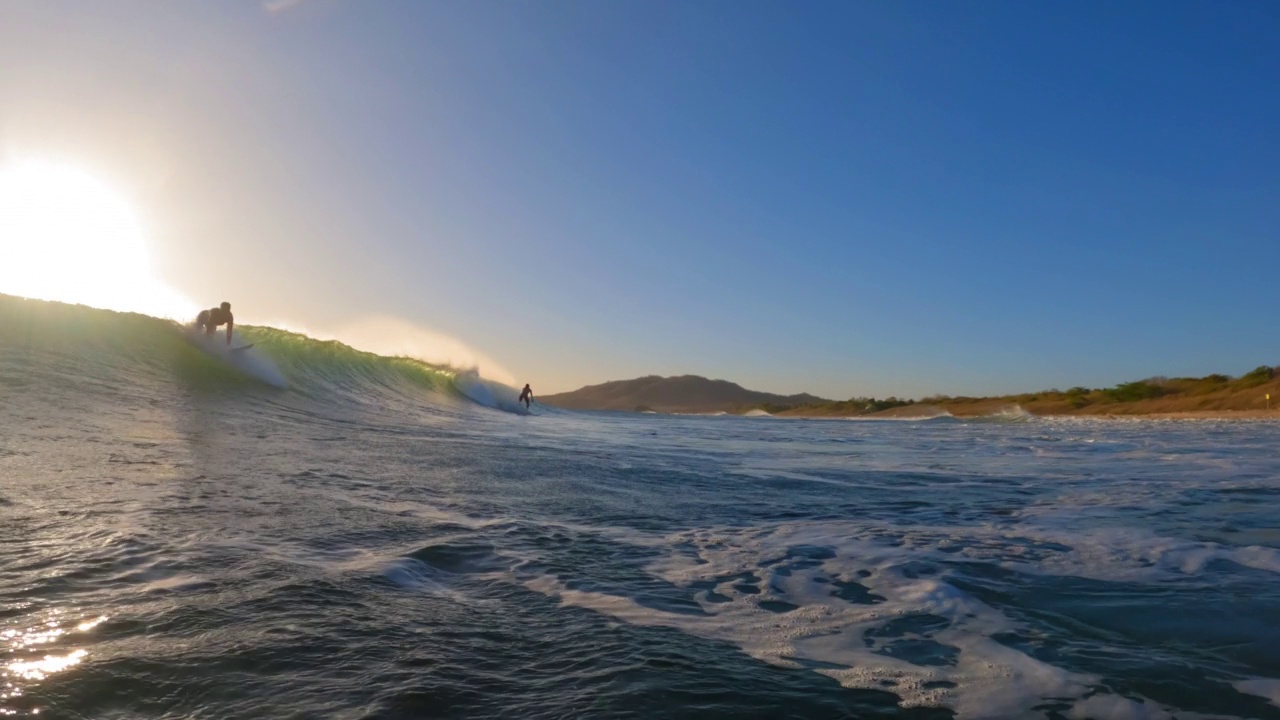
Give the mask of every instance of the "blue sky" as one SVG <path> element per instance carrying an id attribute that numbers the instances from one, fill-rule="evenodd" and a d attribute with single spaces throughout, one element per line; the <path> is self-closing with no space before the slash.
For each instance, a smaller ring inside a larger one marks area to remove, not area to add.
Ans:
<path id="1" fill-rule="evenodd" d="M 463 341 L 542 393 L 648 374 L 703 374 L 774 392 L 812 392 L 829 397 L 997 393 L 1112 384 L 1154 375 L 1237 374 L 1280 359 L 1273 319 L 1280 256 L 1280 8 L 1269 2 L 637 2 L 144 2 L 10 2 L 0 29 L 0 154 L 45 154 L 84 164 L 128 189 L 165 279 L 205 306 L 230 298 L 243 318 L 320 329 L 387 315 Z"/>

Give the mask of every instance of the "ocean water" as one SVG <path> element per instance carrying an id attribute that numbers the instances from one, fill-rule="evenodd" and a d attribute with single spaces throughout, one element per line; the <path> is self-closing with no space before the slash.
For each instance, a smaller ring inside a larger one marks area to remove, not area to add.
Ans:
<path id="1" fill-rule="evenodd" d="M 516 411 L 515 391 L 445 369 L 374 356 L 278 331 L 246 327 L 242 340 L 256 344 L 236 366 L 199 351 L 165 320 L 0 297 L 0 717 L 89 718 L 1280 718 L 1280 425 L 1270 422 L 1177 422 L 1005 417 L 981 420 L 857 421 Z"/>

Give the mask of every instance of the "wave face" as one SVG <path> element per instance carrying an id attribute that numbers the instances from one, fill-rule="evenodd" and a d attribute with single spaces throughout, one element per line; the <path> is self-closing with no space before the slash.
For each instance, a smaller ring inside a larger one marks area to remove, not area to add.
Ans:
<path id="1" fill-rule="evenodd" d="M 1280 459 L 1275 422 L 1161 422 L 1022 418 L 1017 421 L 842 422 L 555 411 L 528 418 L 509 410 L 515 391 L 457 371 L 374 355 L 276 330 L 244 328 L 255 361 L 237 367 L 194 346 L 179 326 L 150 318 L 0 297 L 0 716 L 46 718 L 777 718 L 1280 718 Z"/>
<path id="2" fill-rule="evenodd" d="M 0 333 L 9 345 L 7 372 L 13 382 L 28 383 L 37 377 L 56 384 L 58 376 L 74 384 L 84 382 L 123 384 L 163 392 L 211 391 L 232 392 L 285 403 L 308 399 L 338 408 L 346 404 L 362 407 L 401 408 L 409 404 L 451 404 L 461 400 L 512 413 L 528 414 L 513 388 L 480 377 L 473 371 L 433 365 L 415 359 L 386 357 L 358 350 L 339 342 L 316 340 L 297 333 L 267 327 L 237 326 L 231 346 L 252 348 L 229 353 L 222 329 L 209 339 L 175 322 L 141 315 L 0 295 Z"/>

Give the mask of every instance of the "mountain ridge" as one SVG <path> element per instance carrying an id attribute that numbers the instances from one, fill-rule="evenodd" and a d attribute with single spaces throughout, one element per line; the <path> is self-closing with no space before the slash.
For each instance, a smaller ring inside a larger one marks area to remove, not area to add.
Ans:
<path id="1" fill-rule="evenodd" d="M 763 405 L 771 405 L 792 407 L 828 403 L 832 401 L 806 393 L 786 395 L 749 390 L 733 382 L 688 374 L 668 377 L 653 375 L 586 386 L 577 390 L 538 397 L 539 401 L 549 405 L 578 410 L 604 410 L 700 413 L 715 412 L 730 412 Z"/>

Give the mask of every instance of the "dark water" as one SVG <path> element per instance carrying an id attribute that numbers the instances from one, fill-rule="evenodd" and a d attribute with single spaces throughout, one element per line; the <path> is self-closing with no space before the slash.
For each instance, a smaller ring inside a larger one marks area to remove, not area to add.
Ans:
<path id="1" fill-rule="evenodd" d="M 1280 426 L 1273 423 L 997 420 L 905 422 L 788 421 L 765 418 L 637 416 L 557 412 L 525 417 L 476 403 L 505 390 L 468 391 L 461 378 L 262 330 L 245 333 L 290 382 L 286 390 L 250 381 L 187 346 L 175 329 L 152 319 L 8 301 L 0 311 L 0 715 L 64 718 L 652 718 L 1006 718 L 1280 718 Z"/>

